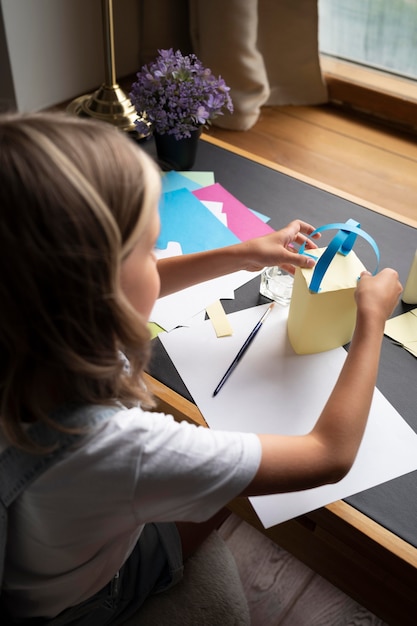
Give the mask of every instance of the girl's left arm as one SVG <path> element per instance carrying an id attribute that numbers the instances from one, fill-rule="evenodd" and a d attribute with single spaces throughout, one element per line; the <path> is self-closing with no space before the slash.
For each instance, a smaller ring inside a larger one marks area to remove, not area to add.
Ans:
<path id="1" fill-rule="evenodd" d="M 314 260 L 306 256 L 298 254 L 293 244 L 300 245 L 307 240 L 307 248 L 313 248 L 318 247 L 307 237 L 313 232 L 314 227 L 307 223 L 300 220 L 294 220 L 284 228 L 270 234 L 230 246 L 204 252 L 178 256 L 159 260 L 158 269 L 161 280 L 160 298 L 195 284 L 240 270 L 259 271 L 265 267 L 279 265 L 291 273 L 295 272 L 295 267 L 310 267 L 314 264 Z"/>

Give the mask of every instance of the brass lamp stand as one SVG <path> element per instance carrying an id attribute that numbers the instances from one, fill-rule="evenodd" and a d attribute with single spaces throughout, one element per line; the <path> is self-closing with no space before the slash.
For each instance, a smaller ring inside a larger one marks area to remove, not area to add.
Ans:
<path id="1" fill-rule="evenodd" d="M 93 117 L 112 124 L 125 131 L 131 133 L 141 140 L 151 133 L 138 133 L 135 124 L 135 120 L 140 119 L 135 109 L 130 100 L 116 82 L 114 46 L 113 5 L 113 0 L 102 0 L 102 11 L 105 58 L 105 81 L 96 92 L 78 97 L 68 105 L 67 112 L 82 116 Z"/>

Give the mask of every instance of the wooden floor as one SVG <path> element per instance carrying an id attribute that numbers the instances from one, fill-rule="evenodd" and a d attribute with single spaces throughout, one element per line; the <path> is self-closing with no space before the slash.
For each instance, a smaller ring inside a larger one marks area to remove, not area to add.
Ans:
<path id="1" fill-rule="evenodd" d="M 250 131 L 240 132 L 211 128 L 210 135 L 338 190 L 349 196 L 360 198 L 375 209 L 417 226 L 417 143 L 416 138 L 330 107 L 273 107 L 264 109 L 257 124 Z M 386 624 L 233 514 L 222 527 L 220 531 L 235 557 L 248 599 L 253 626 L 380 626 Z"/>

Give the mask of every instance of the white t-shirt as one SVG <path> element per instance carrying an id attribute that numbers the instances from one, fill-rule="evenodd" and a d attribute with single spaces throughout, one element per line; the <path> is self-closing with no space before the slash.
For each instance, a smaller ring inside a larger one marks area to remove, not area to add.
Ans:
<path id="1" fill-rule="evenodd" d="M 122 410 L 100 425 L 74 449 L 49 469 L 25 490 L 9 511 L 9 526 L 4 584 L 7 589 L 7 601 L 16 617 L 27 618 L 35 615 L 54 616 L 66 608 L 84 601 L 105 586 L 127 559 L 134 547 L 145 523 L 149 522 L 188 521 L 198 522 L 207 519 L 241 492 L 251 481 L 259 466 L 261 455 L 260 441 L 256 435 L 247 433 L 222 432 L 177 422 L 170 416 L 148 412 L 135 408 Z"/>

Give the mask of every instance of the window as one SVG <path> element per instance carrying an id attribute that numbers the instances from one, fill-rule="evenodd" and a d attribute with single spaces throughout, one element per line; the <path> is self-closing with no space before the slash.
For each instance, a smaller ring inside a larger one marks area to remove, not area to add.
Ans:
<path id="1" fill-rule="evenodd" d="M 416 127 L 417 121 L 417 0 L 319 0 L 319 42 L 323 71 L 328 85 L 330 99 L 347 104 L 410 127 Z"/>
<path id="2" fill-rule="evenodd" d="M 319 32 L 321 52 L 333 56 L 417 80 L 417 0 L 319 0 Z"/>

